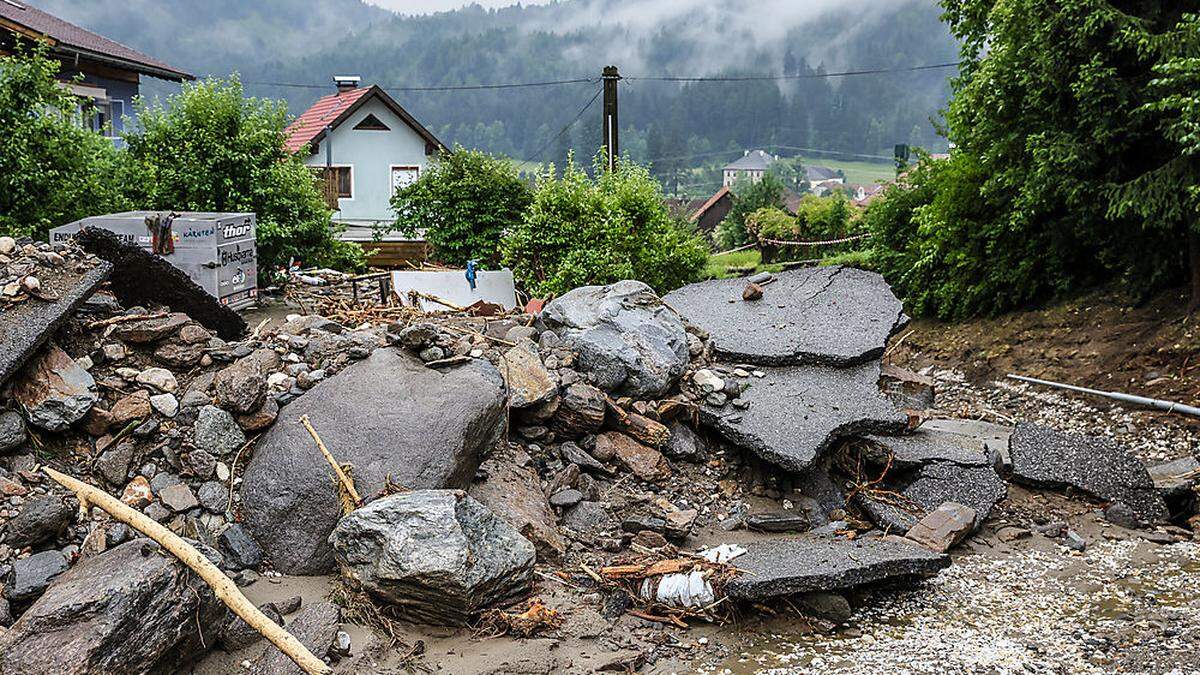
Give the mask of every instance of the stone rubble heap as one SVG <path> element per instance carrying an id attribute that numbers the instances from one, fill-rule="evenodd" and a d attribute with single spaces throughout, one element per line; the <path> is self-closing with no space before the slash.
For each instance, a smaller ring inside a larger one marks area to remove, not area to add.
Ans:
<path id="1" fill-rule="evenodd" d="M 576 289 L 548 303 L 540 315 L 427 314 L 393 323 L 347 327 L 315 315 L 271 319 L 237 340 L 225 340 L 187 314 L 156 306 L 124 307 L 89 279 L 73 282 L 90 286 L 71 302 L 31 296 L 0 314 L 3 331 L 35 302 L 57 317 L 0 395 L 0 673 L 61 671 L 170 670 L 197 657 L 215 634 L 222 649 L 246 649 L 258 638 L 171 557 L 95 508 L 80 518 L 77 504 L 37 471 L 44 462 L 106 489 L 197 545 L 240 584 L 253 584 L 262 574 L 339 574 L 414 621 L 458 626 L 482 610 L 527 597 L 536 565 L 571 571 L 635 550 L 671 552 L 742 529 L 744 573 L 723 589 L 731 598 L 757 602 L 789 595 L 807 607 L 850 607 L 841 592 L 867 584 L 930 575 L 950 564 L 946 551 L 972 535 L 1007 493 L 1007 479 L 1054 489 L 1069 487 L 1107 505 L 1112 520 L 1134 528 L 1185 518 L 1194 507 L 1195 470 L 1147 468 L 1117 444 L 1020 426 L 1015 430 L 968 421 L 930 420 L 915 427 L 934 395 L 927 379 L 880 365 L 887 341 L 906 321 L 900 303 L 877 274 L 839 267 L 785 271 L 743 295 L 745 281 L 723 280 L 691 285 L 661 298 L 637 281 Z M 336 658 L 337 607 L 319 602 L 304 608 L 288 627 L 321 657 Z M 351 476 L 364 504 L 343 517 L 344 496 L 301 419 L 308 421 Z M 22 247 L 19 258 L 86 268 L 87 256 L 70 247 Z M 32 273 L 0 238 L 0 261 L 18 286 Z M 261 645 L 251 672 L 288 672 L 280 654 Z M 263 607 L 274 619 L 298 610 L 294 605 Z M 133 623 L 144 638 L 124 644 Z"/>

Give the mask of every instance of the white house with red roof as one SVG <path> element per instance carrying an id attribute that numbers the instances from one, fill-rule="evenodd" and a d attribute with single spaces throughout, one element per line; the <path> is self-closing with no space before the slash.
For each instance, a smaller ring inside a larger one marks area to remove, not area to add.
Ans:
<path id="1" fill-rule="evenodd" d="M 336 76 L 337 92 L 319 99 L 287 128 L 286 148 L 301 155 L 305 163 L 323 173 L 331 207 L 336 199 L 335 221 L 346 225 L 345 239 L 357 241 L 371 241 L 374 226 L 395 220 L 389 201 L 396 188 L 414 182 L 444 145 L 379 86 L 359 87 L 360 77 Z"/>

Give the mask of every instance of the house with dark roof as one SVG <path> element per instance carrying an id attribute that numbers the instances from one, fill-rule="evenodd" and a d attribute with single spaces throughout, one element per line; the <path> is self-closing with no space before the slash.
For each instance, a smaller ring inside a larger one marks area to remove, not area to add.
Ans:
<path id="1" fill-rule="evenodd" d="M 838 171 L 829 167 L 821 166 L 809 166 L 804 166 L 805 178 L 810 184 L 827 183 L 835 183 L 840 184 L 844 183 L 844 175 Z"/>
<path id="2" fill-rule="evenodd" d="M 335 210 L 334 221 L 346 226 L 344 238 L 354 241 L 372 241 L 374 226 L 395 220 L 390 201 L 395 190 L 416 181 L 432 160 L 445 146 L 394 99 L 378 86 L 362 87 L 357 76 L 336 76 L 336 92 L 320 98 L 286 129 L 286 144 L 289 151 L 300 154 L 304 162 L 323 178 L 327 201 Z"/>
<path id="3" fill-rule="evenodd" d="M 761 181 L 771 166 L 778 158 L 762 150 L 754 150 L 752 151 L 745 151 L 743 157 L 723 167 L 723 186 L 727 187 L 742 179 L 749 180 L 753 182 Z"/>
<path id="4" fill-rule="evenodd" d="M 40 42 L 47 45 L 49 55 L 63 64 L 57 76 L 63 87 L 72 92 L 79 100 L 80 119 L 89 127 L 116 139 L 127 123 L 136 121 L 132 101 L 139 93 L 142 75 L 177 82 L 195 79 L 193 75 L 115 41 L 82 28 L 18 0 L 0 0 L 0 54 L 12 54 L 20 43 Z"/>

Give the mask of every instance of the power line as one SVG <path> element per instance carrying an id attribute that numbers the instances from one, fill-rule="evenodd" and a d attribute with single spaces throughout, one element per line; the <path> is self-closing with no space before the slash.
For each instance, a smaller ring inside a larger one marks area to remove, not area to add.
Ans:
<path id="1" fill-rule="evenodd" d="M 699 82 L 724 82 L 779 81 L 844 77 L 912 72 L 958 67 L 961 61 L 890 69 L 868 69 L 826 73 L 812 73 L 793 75 L 700 76 L 625 76 L 621 78 L 626 81 Z M 378 85 L 387 90 L 411 92 L 447 92 L 534 88 L 598 82 L 599 78 L 582 78 L 514 83 L 498 83 L 467 85 L 436 85 L 420 86 L 398 85 Z M 313 89 L 328 89 L 331 85 L 274 81 L 259 81 L 245 80 L 242 84 L 290 88 Z"/>
<path id="2" fill-rule="evenodd" d="M 535 82 L 467 85 L 421 86 L 399 86 L 377 85 L 384 89 L 392 91 L 419 92 L 443 92 L 533 88 L 597 82 L 599 78 L 577 78 L 575 79 Z M 319 84 L 297 83 L 266 81 L 244 81 L 243 84 L 291 88 L 314 89 L 330 89 L 330 84 Z"/>
<path id="3" fill-rule="evenodd" d="M 537 162 L 550 146 L 571 129 L 583 116 L 591 107 L 603 92 L 603 88 L 600 88 L 579 111 L 576 116 L 534 154 L 532 158 L 526 161 L 533 162 Z"/>
<path id="4" fill-rule="evenodd" d="M 883 69 L 869 69 L 837 72 L 831 73 L 812 73 L 793 75 L 757 75 L 735 76 L 627 76 L 622 79 L 634 81 L 691 82 L 739 82 L 762 81 L 776 81 L 814 79 L 914 72 L 959 67 L 962 62 L 948 62 L 944 63 L 901 68 Z"/>

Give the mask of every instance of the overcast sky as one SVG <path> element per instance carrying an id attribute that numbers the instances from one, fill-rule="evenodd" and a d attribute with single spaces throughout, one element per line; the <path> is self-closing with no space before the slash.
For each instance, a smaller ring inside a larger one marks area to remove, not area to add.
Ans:
<path id="1" fill-rule="evenodd" d="M 366 0 L 366 2 L 391 10 L 407 14 L 418 14 L 455 9 L 473 3 L 469 0 Z M 518 4 L 517 0 L 473 0 L 482 6 L 491 8 L 508 6 Z M 521 0 L 521 4 L 543 4 L 548 0 Z"/>

